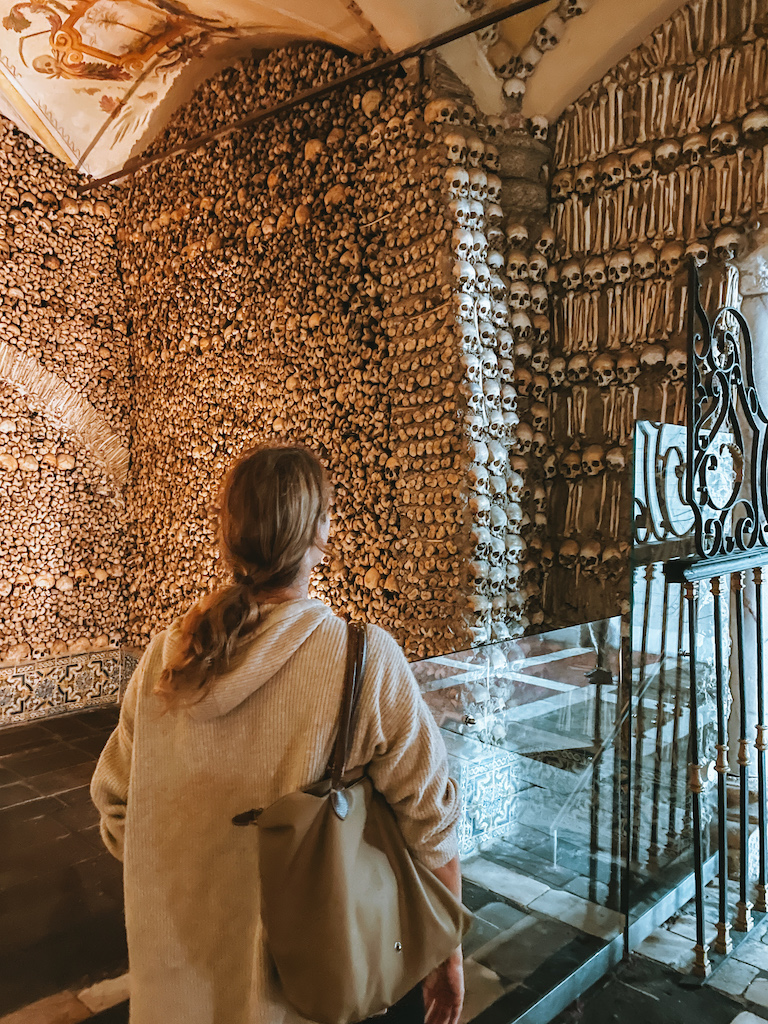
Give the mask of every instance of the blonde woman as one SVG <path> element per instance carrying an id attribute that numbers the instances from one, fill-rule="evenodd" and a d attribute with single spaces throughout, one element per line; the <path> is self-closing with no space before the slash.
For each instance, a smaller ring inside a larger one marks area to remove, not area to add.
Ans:
<path id="1" fill-rule="evenodd" d="M 301 1019 L 282 1000 L 272 981 L 261 921 L 256 830 L 233 827 L 232 818 L 248 807 L 263 807 L 322 778 L 330 758 L 341 700 L 346 660 L 347 628 L 324 603 L 308 598 L 309 577 L 328 543 L 330 486 L 317 456 L 301 446 L 264 446 L 246 453 L 231 469 L 222 488 L 219 550 L 235 581 L 201 600 L 151 642 L 127 688 L 118 726 L 102 752 L 90 789 L 101 816 L 101 834 L 110 852 L 124 863 L 125 910 L 130 962 L 131 1024 L 293 1024 Z M 412 852 L 460 897 L 460 875 L 454 827 L 459 808 L 455 783 L 448 777 L 445 747 L 399 647 L 384 630 L 369 626 L 366 674 L 350 766 L 363 766 L 392 807 Z M 380 1020 L 392 1024 L 457 1024 L 464 999 L 461 949 Z"/>

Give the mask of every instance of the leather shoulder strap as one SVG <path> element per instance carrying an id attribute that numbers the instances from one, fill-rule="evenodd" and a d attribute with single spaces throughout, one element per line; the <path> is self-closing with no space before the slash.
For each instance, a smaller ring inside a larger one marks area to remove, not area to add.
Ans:
<path id="1" fill-rule="evenodd" d="M 340 788 L 351 749 L 357 718 L 366 660 L 367 640 L 364 625 L 349 622 L 345 681 L 337 736 L 331 762 L 331 775 L 332 789 Z"/>

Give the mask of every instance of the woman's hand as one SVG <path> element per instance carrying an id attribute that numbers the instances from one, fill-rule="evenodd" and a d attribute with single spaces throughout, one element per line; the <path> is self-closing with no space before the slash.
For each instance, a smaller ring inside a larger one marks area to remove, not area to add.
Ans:
<path id="1" fill-rule="evenodd" d="M 427 976 L 422 983 L 425 1011 L 425 1024 L 458 1024 L 464 1001 L 464 975 L 462 950 L 460 946 L 450 957 Z"/>

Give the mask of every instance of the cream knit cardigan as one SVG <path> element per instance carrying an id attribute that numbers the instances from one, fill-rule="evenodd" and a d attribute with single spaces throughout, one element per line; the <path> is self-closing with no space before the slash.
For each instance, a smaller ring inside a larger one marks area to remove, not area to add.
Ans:
<path id="1" fill-rule="evenodd" d="M 153 640 L 128 685 L 118 725 L 100 757 L 90 790 L 101 817 L 101 833 L 108 850 L 124 862 L 125 909 L 131 977 L 131 1024 L 293 1024 L 301 1018 L 283 1004 L 273 986 L 261 923 L 257 858 L 259 829 L 233 826 L 233 815 L 266 805 L 321 778 L 331 753 L 343 687 L 347 626 L 318 600 L 296 600 L 262 608 L 262 620 L 233 669 L 218 677 L 205 699 L 192 709 L 164 713 L 153 688 L 163 664 L 179 639 L 179 622 Z M 378 627 L 369 627 L 366 673 L 350 767 L 366 765 L 373 782 L 393 807 L 409 847 L 430 868 L 442 866 L 457 853 L 454 825 L 459 812 L 456 785 L 448 776 L 444 743 L 396 641 Z"/>

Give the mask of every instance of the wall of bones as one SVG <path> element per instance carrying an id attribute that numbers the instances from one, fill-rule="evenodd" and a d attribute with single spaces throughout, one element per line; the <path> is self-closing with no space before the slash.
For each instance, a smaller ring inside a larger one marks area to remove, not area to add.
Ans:
<path id="1" fill-rule="evenodd" d="M 76 199 L 77 176 L 5 120 L 0 120 L 0 534 L 0 661 L 119 644 L 126 639 L 124 513 L 120 482 L 127 469 L 129 387 L 124 303 L 114 251 L 114 203 L 109 189 L 83 201 Z"/>
<path id="2" fill-rule="evenodd" d="M 508 209 L 531 198 L 524 175 L 540 168 L 546 149 L 524 159 L 514 144 L 506 158 L 495 143 L 502 124 L 480 124 L 470 104 L 438 70 L 423 91 L 404 77 L 370 81 L 211 144 L 202 152 L 146 169 L 133 178 L 116 237 L 133 327 L 131 339 L 137 400 L 132 416 L 132 468 L 128 488 L 131 549 L 140 552 L 130 603 L 132 640 L 142 644 L 159 622 L 182 608 L 216 579 L 212 507 L 223 468 L 241 448 L 260 439 L 289 436 L 322 450 L 332 469 L 336 491 L 334 553 L 314 586 L 340 610 L 376 619 L 393 631 L 413 655 L 432 654 L 521 629 L 537 609 L 537 591 L 523 578 L 525 535 L 543 514 L 543 493 L 527 491 L 523 474 L 508 464 L 518 421 L 514 380 L 514 344 L 545 340 L 547 299 L 543 286 L 506 281 Z M 200 89 L 156 143 L 160 149 L 349 71 L 355 60 L 312 45 L 238 63 Z M 546 190 L 536 183 L 539 220 L 544 224 Z M 542 254 L 536 271 L 542 280 L 547 264 Z M 512 234 L 521 245 L 525 227 Z"/>
<path id="3" fill-rule="evenodd" d="M 549 511 L 553 566 L 544 603 L 549 614 L 562 613 L 564 600 L 574 619 L 583 620 L 615 611 L 628 593 L 627 561 L 632 495 L 628 469 L 635 419 L 683 422 L 686 363 L 687 282 L 684 258 L 692 253 L 703 270 L 705 305 L 712 311 L 726 299 L 729 277 L 724 264 L 745 246 L 748 229 L 768 208 L 768 47 L 765 4 L 740 0 L 696 0 L 684 7 L 566 111 L 557 126 L 554 172 L 551 179 L 551 220 L 556 239 L 558 280 L 555 289 L 548 401 L 555 453 L 549 464 Z"/>

